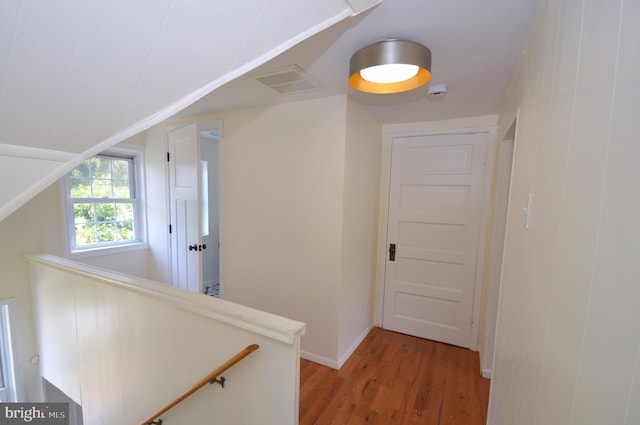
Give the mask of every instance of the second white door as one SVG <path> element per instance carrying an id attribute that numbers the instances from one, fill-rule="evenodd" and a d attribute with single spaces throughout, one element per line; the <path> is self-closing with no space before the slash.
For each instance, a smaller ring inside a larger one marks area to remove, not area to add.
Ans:
<path id="1" fill-rule="evenodd" d="M 383 314 L 383 328 L 464 347 L 470 347 L 479 238 L 484 194 L 484 183 L 488 142 L 488 133 L 448 134 L 395 138 L 392 147 L 387 244 Z"/>
<path id="2" fill-rule="evenodd" d="M 200 218 L 200 159 L 198 127 L 193 124 L 173 130 L 168 133 L 168 152 L 170 183 L 171 240 L 172 262 L 172 282 L 174 286 L 195 292 L 202 292 L 202 248 Z"/>

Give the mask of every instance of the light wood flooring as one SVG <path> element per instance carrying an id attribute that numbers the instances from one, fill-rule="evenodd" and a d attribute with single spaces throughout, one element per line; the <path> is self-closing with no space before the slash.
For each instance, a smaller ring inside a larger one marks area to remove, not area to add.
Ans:
<path id="1" fill-rule="evenodd" d="M 401 425 L 410 424 L 447 425 L 484 425 L 486 421 L 490 382 L 480 376 L 478 354 L 469 350 L 380 329 L 374 328 L 339 372 L 303 359 L 301 363 L 300 425 L 355 425 L 368 424 Z"/>

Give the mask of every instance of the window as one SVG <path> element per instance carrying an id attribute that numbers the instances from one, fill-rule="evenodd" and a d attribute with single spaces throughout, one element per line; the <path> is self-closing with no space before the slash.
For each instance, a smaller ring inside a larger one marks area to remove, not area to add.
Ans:
<path id="1" fill-rule="evenodd" d="M 136 168 L 141 153 L 119 150 L 107 152 L 86 160 L 76 167 L 67 175 L 66 184 L 70 247 L 72 253 L 114 247 L 128 246 L 144 242 L 143 222 L 142 218 L 139 175 Z"/>
<path id="2" fill-rule="evenodd" d="M 13 339 L 13 325 L 15 314 L 15 300 L 0 300 L 0 402 L 16 402 L 22 398 L 21 391 L 18 387 L 18 381 L 16 380 L 14 359 L 15 357 Z"/>

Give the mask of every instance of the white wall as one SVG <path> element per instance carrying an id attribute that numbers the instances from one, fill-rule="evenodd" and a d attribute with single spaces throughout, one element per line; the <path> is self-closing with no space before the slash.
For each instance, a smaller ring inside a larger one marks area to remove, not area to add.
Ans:
<path id="1" fill-rule="evenodd" d="M 302 351 L 336 362 L 338 349 L 338 302 L 341 278 L 340 262 L 341 252 L 343 183 L 345 162 L 345 132 L 346 98 L 332 97 L 319 100 L 286 104 L 263 109 L 234 111 L 223 114 L 224 132 L 221 145 L 222 171 L 221 180 L 223 245 L 222 279 L 227 299 L 305 322 L 308 327 L 302 342 Z"/>
<path id="2" fill-rule="evenodd" d="M 349 99 L 347 103 L 345 165 L 344 178 L 341 274 L 342 282 L 339 299 L 339 328 L 338 365 L 342 366 L 374 324 L 376 249 L 378 234 L 378 217 L 382 139 L 382 129 L 380 124 L 359 105 Z"/>
<path id="3" fill-rule="evenodd" d="M 640 3 L 636 1 L 586 1 L 553 0 L 546 2 L 525 58 L 506 102 L 500 123 L 501 132 L 506 132 L 519 110 L 515 140 L 514 171 L 498 317 L 495 360 L 488 423 L 493 425 L 562 424 L 640 424 L 640 286 L 637 281 L 640 274 L 640 228 L 637 221 L 640 199 L 640 146 L 638 142 L 640 93 L 637 77 L 640 73 Z M 533 193 L 533 212 L 529 231 L 523 229 L 521 209 L 528 193 Z"/>
<path id="4" fill-rule="evenodd" d="M 20 359 L 16 359 L 16 366 L 22 371 L 26 401 L 40 401 L 42 396 L 39 382 L 38 365 L 31 364 L 30 359 L 37 354 L 28 270 L 24 257 L 24 253 L 45 252 L 61 255 L 63 249 L 58 187 L 54 185 L 43 192 L 0 222 L 0 298 L 16 298 L 17 303 Z"/>

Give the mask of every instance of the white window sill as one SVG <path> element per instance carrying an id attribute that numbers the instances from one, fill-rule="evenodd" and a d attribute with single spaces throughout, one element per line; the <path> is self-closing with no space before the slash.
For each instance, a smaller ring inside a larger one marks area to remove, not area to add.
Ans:
<path id="1" fill-rule="evenodd" d="M 149 247 L 148 243 L 144 242 L 133 243 L 124 245 L 97 247 L 69 252 L 67 258 L 72 259 L 78 259 L 98 256 L 118 254 L 123 253 L 148 249 Z"/>

